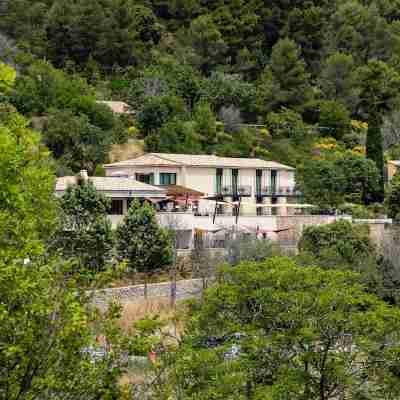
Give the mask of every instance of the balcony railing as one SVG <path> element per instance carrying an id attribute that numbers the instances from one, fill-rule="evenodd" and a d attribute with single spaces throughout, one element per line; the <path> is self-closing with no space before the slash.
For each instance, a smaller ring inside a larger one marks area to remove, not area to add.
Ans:
<path id="1" fill-rule="evenodd" d="M 219 194 L 223 196 L 238 196 L 236 195 L 245 196 L 251 196 L 252 192 L 252 187 L 249 185 L 239 185 L 235 187 L 231 185 L 224 185 L 219 189 L 217 189 L 217 194 Z"/>
<path id="2" fill-rule="evenodd" d="M 263 196 L 301 196 L 301 192 L 295 187 L 280 187 L 266 186 L 261 189 L 261 193 L 259 193 Z"/>

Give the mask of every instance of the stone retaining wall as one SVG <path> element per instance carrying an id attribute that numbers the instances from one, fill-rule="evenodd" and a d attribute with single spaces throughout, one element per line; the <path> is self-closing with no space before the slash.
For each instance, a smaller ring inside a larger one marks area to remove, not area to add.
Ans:
<path id="1" fill-rule="evenodd" d="M 106 306 L 112 301 L 123 305 L 127 303 L 142 303 L 145 299 L 145 285 L 136 285 L 134 286 L 116 288 L 110 288 L 96 291 L 93 296 L 93 303 L 99 306 Z M 180 280 L 176 282 L 175 296 L 176 300 L 183 300 L 195 297 L 199 297 L 204 289 L 208 285 L 208 280 L 198 279 L 192 279 L 188 280 Z M 164 283 L 147 284 L 147 298 L 172 298 L 174 293 L 174 282 L 162 282 Z"/>

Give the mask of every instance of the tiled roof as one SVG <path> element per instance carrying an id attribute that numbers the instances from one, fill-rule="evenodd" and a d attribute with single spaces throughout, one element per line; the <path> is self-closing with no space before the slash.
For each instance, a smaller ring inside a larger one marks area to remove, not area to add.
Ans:
<path id="1" fill-rule="evenodd" d="M 113 167 L 134 166 L 179 166 L 182 164 L 170 160 L 164 159 L 153 153 L 149 153 L 140 156 L 134 159 L 127 160 L 105 165 L 105 167 Z"/>
<path id="2" fill-rule="evenodd" d="M 294 168 L 272 161 L 267 161 L 255 158 L 238 158 L 220 157 L 213 155 L 199 155 L 177 154 L 155 153 L 147 153 L 137 158 L 105 165 L 105 167 L 139 166 L 187 166 L 210 167 L 222 167 L 245 168 L 274 168 L 279 169 L 294 170 Z"/>
<path id="3" fill-rule="evenodd" d="M 93 183 L 96 189 L 100 191 L 126 191 L 157 192 L 158 194 L 162 194 L 166 193 L 165 189 L 146 184 L 135 180 L 130 178 L 114 177 L 88 177 L 89 181 Z M 65 191 L 67 187 L 73 185 L 77 183 L 77 176 L 66 176 L 57 179 L 56 186 L 56 191 Z"/>

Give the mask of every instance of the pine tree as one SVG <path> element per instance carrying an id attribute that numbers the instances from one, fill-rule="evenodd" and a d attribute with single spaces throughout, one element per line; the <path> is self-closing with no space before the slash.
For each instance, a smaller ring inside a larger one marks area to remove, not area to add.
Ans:
<path id="1" fill-rule="evenodd" d="M 300 56 L 300 51 L 295 42 L 287 38 L 277 42 L 272 51 L 271 62 L 266 68 L 260 79 L 257 98 L 258 107 L 260 112 L 264 113 L 286 107 L 301 110 L 304 106 L 312 97 L 311 85 L 308 82 L 310 76 L 306 71 L 306 67 L 305 63 Z"/>
<path id="2" fill-rule="evenodd" d="M 126 260 L 129 268 L 134 271 L 140 272 L 149 273 L 166 266 L 172 261 L 172 241 L 167 231 L 159 226 L 154 209 L 150 204 L 146 203 L 141 205 L 136 199 L 131 205 L 121 225 L 119 225 L 116 232 L 117 248 L 117 255 L 120 260 Z"/>

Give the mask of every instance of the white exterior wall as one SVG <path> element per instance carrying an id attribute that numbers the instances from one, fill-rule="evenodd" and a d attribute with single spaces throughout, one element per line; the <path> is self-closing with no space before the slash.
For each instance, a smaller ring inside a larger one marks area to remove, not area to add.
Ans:
<path id="1" fill-rule="evenodd" d="M 255 183 L 256 169 L 239 169 L 239 176 L 238 180 L 239 186 L 248 186 L 252 187 L 251 194 L 254 198 L 255 194 Z"/>
<path id="2" fill-rule="evenodd" d="M 207 195 L 214 194 L 215 190 L 216 178 L 216 168 L 206 168 L 186 167 L 186 187 L 199 191 Z"/>
<path id="3" fill-rule="evenodd" d="M 186 187 L 199 191 L 207 195 L 211 195 L 215 194 L 216 180 L 216 172 L 217 168 L 213 167 L 208 168 L 206 167 L 161 167 L 150 166 L 146 167 L 136 167 L 106 168 L 106 176 L 112 176 L 117 171 L 134 177 L 136 173 L 140 173 L 147 174 L 154 173 L 154 185 L 160 185 L 160 173 L 177 173 L 177 184 Z M 239 169 L 239 173 L 238 182 L 239 186 L 251 186 L 251 197 L 255 199 L 256 172 L 256 168 L 246 168 L 244 169 Z M 277 169 L 277 188 L 295 187 L 295 176 L 294 171 L 282 170 Z M 231 185 L 232 168 L 223 168 L 223 172 L 222 185 Z M 271 182 L 271 169 L 263 169 L 262 186 L 270 186 Z"/>
<path id="4" fill-rule="evenodd" d="M 109 168 L 106 169 L 106 176 L 116 176 L 112 174 L 118 171 L 134 178 L 136 173 L 143 174 L 147 174 L 154 173 L 154 185 L 160 185 L 160 173 L 177 173 L 177 185 L 184 185 L 184 178 L 182 172 L 182 168 L 178 167 L 154 167 L 150 166 L 148 167 L 133 167 Z"/>
<path id="5" fill-rule="evenodd" d="M 279 179 L 278 177 L 278 187 L 293 187 L 295 186 L 295 182 L 294 171 L 280 170 L 278 172 Z"/>

